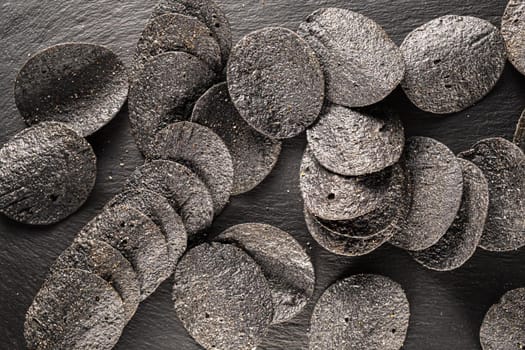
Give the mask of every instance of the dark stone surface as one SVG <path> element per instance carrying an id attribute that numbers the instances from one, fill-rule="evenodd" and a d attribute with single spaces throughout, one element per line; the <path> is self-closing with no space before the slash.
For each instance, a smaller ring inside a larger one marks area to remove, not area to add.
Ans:
<path id="1" fill-rule="evenodd" d="M 407 253 L 387 245 L 368 256 L 357 258 L 338 257 L 323 250 L 309 237 L 304 222 L 298 172 L 305 141 L 304 135 L 284 142 L 282 155 L 274 171 L 261 185 L 249 193 L 236 197 L 215 222 L 213 232 L 218 233 L 234 224 L 257 221 L 272 224 L 292 234 L 304 245 L 308 245 L 317 273 L 317 281 L 314 301 L 332 282 L 355 273 L 379 273 L 390 277 L 402 285 L 411 304 L 411 319 L 404 350 L 439 350 L 446 349 L 479 350 L 479 329 L 485 312 L 509 289 L 525 286 L 525 250 L 499 254 L 478 250 L 472 259 L 457 271 L 442 273 L 426 270 L 410 258 Z M 84 207 L 65 222 L 47 228 L 31 228 L 0 218 L 0 341 L 0 348 L 8 350 L 24 349 L 23 334 L 24 314 L 43 281 L 48 268 L 56 257 L 69 245 L 80 228 L 95 215 L 112 196 L 122 190 L 127 176 L 143 162 L 130 134 L 125 110 L 106 127 L 89 139 L 97 152 L 99 172 L 95 190 Z M 2 144 L 25 125 L 17 113 L 12 92 L 14 77 L 28 55 L 51 44 L 63 41 L 84 40 L 109 45 L 128 63 L 132 57 L 132 49 L 148 18 L 154 0 L 131 0 L 124 2 L 109 0 L 86 1 L 78 0 L 16 0 L 0 4 L 0 39 L 3 45 L 3 53 L 0 58 L 0 140 Z M 478 16 L 498 25 L 507 0 L 480 1 L 476 0 L 397 0 L 323 0 L 222 0 L 231 22 L 235 41 L 250 30 L 270 25 L 285 25 L 293 28 L 311 12 L 322 6 L 342 6 L 360 12 L 378 21 L 398 45 L 411 30 L 435 17 L 450 14 Z M 500 136 L 511 139 L 520 114 L 525 104 L 525 79 L 507 63 L 502 79 L 488 96 L 475 106 L 457 114 L 445 117 L 434 116 L 420 111 L 397 89 L 389 99 L 402 118 L 408 135 L 424 135 L 440 140 L 457 152 L 467 149 L 483 137 Z M 138 350 L 143 349 L 165 350 L 176 348 L 188 350 L 199 349 L 176 318 L 171 299 L 171 278 L 160 289 L 141 305 L 136 315 L 127 327 L 116 349 Z M 260 348 L 266 350 L 301 350 L 306 348 L 308 322 L 313 306 L 313 300 L 300 315 L 290 322 L 273 327 Z"/>

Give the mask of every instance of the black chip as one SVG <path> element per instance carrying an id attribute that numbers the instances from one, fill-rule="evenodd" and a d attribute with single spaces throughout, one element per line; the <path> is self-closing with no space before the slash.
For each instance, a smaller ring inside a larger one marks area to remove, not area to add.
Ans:
<path id="1" fill-rule="evenodd" d="M 126 101 L 128 92 L 128 78 L 126 68 L 116 54 L 103 46 L 81 43 L 70 43 L 53 46 L 37 53 L 28 60 L 19 72 L 15 82 L 15 102 L 22 116 L 29 126 L 44 121 L 54 121 L 63 122 L 83 136 L 91 135 L 110 121 L 120 110 Z"/>
<path id="2" fill-rule="evenodd" d="M 79 209 L 86 200 L 94 187 L 96 176 L 96 157 L 89 143 L 75 132 L 64 124 L 55 122 L 45 122 L 28 128 L 16 135 L 0 149 L 0 212 L 12 219 L 26 224 L 43 225 L 59 222 Z"/>
<path id="3" fill-rule="evenodd" d="M 500 138 L 490 138 L 477 142 L 471 150 L 463 152 L 459 156 L 472 162 L 479 167 L 487 179 L 489 188 L 489 204 L 488 215 L 484 230 L 479 246 L 489 251 L 512 251 L 525 245 L 525 156 L 519 147 L 507 140 Z"/>
<path id="4" fill-rule="evenodd" d="M 90 272 L 95 274 L 107 281 L 117 292 L 122 299 L 125 316 L 129 320 L 133 317 L 140 301 L 140 287 L 137 275 L 129 261 L 117 250 L 105 242 L 93 240 L 86 240 L 81 242 L 75 242 L 62 253 L 57 259 L 51 268 L 52 273 L 60 273 L 60 270 L 71 269 L 78 269 Z"/>
<path id="5" fill-rule="evenodd" d="M 198 175 L 201 180 L 205 183 L 213 199 L 214 212 L 217 216 L 223 209 L 228 202 L 231 194 L 234 173 L 232 159 L 229 150 L 220 137 L 207 127 L 195 123 L 187 122 L 177 122 L 166 127 L 157 134 L 152 151 L 148 156 L 153 159 L 165 159 L 182 163 L 187 166 Z"/>
<path id="6" fill-rule="evenodd" d="M 502 17 L 501 28 L 501 33 L 505 41 L 506 50 L 509 60 L 520 73 L 525 74 L 525 8 L 522 0 L 510 0 Z"/>
<path id="7" fill-rule="evenodd" d="M 137 44 L 137 56 L 135 60 L 133 77 L 143 69 L 145 63 L 153 57 L 166 52 L 173 51 L 182 51 L 193 55 L 199 58 L 214 70 L 220 72 L 221 68 L 221 54 L 220 49 L 209 28 L 195 18 L 173 13 L 152 18 L 145 28 Z"/>
<path id="8" fill-rule="evenodd" d="M 273 324 L 287 322 L 300 313 L 313 295 L 315 283 L 315 272 L 309 256 L 300 244 L 289 234 L 275 227 L 269 225 L 256 223 L 247 223 L 234 226 L 221 233 L 216 239 L 223 243 L 232 243 L 243 250 L 258 263 L 267 279 L 271 288 L 274 307 Z"/>
<path id="9" fill-rule="evenodd" d="M 473 17 L 449 15 L 435 19 L 416 29 L 408 35 L 401 46 L 406 65 L 406 71 L 402 85 L 407 96 L 416 106 L 425 111 L 441 114 L 457 112 L 473 105 L 490 92 L 502 74 L 506 59 L 505 49 L 503 39 L 498 29 L 488 21 Z"/>
<path id="10" fill-rule="evenodd" d="M 515 133 L 513 141 L 525 152 L 525 111 L 524 111 L 521 116 L 517 124 Z"/>
<path id="11" fill-rule="evenodd" d="M 159 160 L 147 163 L 137 169 L 133 172 L 128 180 L 127 187 L 131 189 L 134 188 L 144 188 L 158 193 L 167 199 L 172 207 L 179 213 L 185 226 L 189 239 L 195 238 L 196 235 L 211 225 L 214 215 L 212 198 L 206 186 L 193 172 L 183 165 L 175 162 Z"/>
<path id="12" fill-rule="evenodd" d="M 146 155 L 151 149 L 151 144 L 157 132 L 173 121 L 184 120 L 188 118 L 194 103 L 207 88 L 212 85 L 215 78 L 214 72 L 202 61 L 196 57 L 184 52 L 168 52 L 155 56 L 147 62 L 135 82 L 131 85 L 129 95 L 129 115 L 132 133 L 139 148 Z"/>
<path id="13" fill-rule="evenodd" d="M 158 226 L 165 237 L 168 247 L 169 257 L 173 270 L 186 249 L 187 245 L 187 233 L 183 222 L 181 218 L 166 198 L 159 194 L 142 188 L 135 188 L 126 191 L 113 198 L 105 207 L 112 207 L 120 205 L 131 207 L 138 210 L 147 216 Z"/>
<path id="14" fill-rule="evenodd" d="M 100 277 L 92 273 L 77 269 L 57 270 L 47 279 L 35 297 L 27 312 L 24 327 L 24 334 L 28 350 L 86 349 L 110 349 L 115 346 L 127 322 L 122 300 L 112 286 Z"/>
<path id="15" fill-rule="evenodd" d="M 232 101 L 246 122 L 261 133 L 273 138 L 289 138 L 298 135 L 316 120 L 321 110 L 324 98 L 324 79 L 319 62 L 313 51 L 303 39 L 293 32 L 285 28 L 273 27 L 263 29 L 250 33 L 238 42 L 232 51 L 227 70 L 228 87 Z"/>
<path id="16" fill-rule="evenodd" d="M 191 250 L 182 258 L 175 271 L 173 295 L 177 316 L 191 336 L 202 346 L 207 350 L 216 349 L 231 349 L 250 350 L 255 349 L 267 332 L 268 328 L 272 321 L 273 311 L 272 297 L 270 287 L 262 271 L 255 261 L 240 249 L 228 244 L 211 243 L 201 245 Z"/>
<path id="17" fill-rule="evenodd" d="M 414 259 L 427 268 L 439 271 L 449 271 L 460 267 L 473 255 L 480 241 L 487 216 L 489 201 L 488 183 L 485 177 L 479 168 L 472 163 L 463 159 L 459 159 L 463 175 L 463 196 L 460 209 L 457 216 L 452 225 L 444 236 L 435 244 L 429 248 L 419 252 L 409 252 Z"/>
<path id="18" fill-rule="evenodd" d="M 333 8 L 321 8 L 309 16 L 299 27 L 299 33 L 315 51 L 322 65 L 326 81 L 327 99 L 335 103 L 350 107 L 358 107 L 371 105 L 383 99 L 395 89 L 402 80 L 405 68 L 402 55 L 399 49 L 382 28 L 374 21 L 360 14 L 345 9 Z"/>
<path id="19" fill-rule="evenodd" d="M 225 13 L 219 5 L 212 0 L 161 0 L 155 8 L 153 12 L 153 17 L 159 16 L 169 13 L 177 13 L 196 18 L 207 26 L 212 32 L 213 36 L 220 46 L 223 65 L 227 62 L 232 44 L 232 37 L 230 25 Z"/>
<path id="20" fill-rule="evenodd" d="M 373 349 L 396 350 L 401 349 L 405 340 L 409 323 L 410 314 L 409 303 L 401 286 L 387 277 L 376 275 L 355 275 L 337 282 L 328 288 L 317 301 L 310 321 L 309 350 L 360 349 Z"/>
<path id="21" fill-rule="evenodd" d="M 86 225 L 76 238 L 76 243 L 91 239 L 106 242 L 121 253 L 132 265 L 137 275 L 141 291 L 140 299 L 145 300 L 165 280 L 171 275 L 173 271 L 169 259 L 167 243 L 159 228 L 148 217 L 137 210 L 130 207 L 120 206 L 114 206 L 103 211 Z"/>
<path id="22" fill-rule="evenodd" d="M 226 82 L 211 87 L 195 104 L 191 120 L 211 129 L 220 136 L 229 149 L 232 157 L 234 173 L 232 195 L 236 195 L 250 191 L 266 178 L 276 164 L 281 151 L 281 142 L 269 138 L 261 134 L 248 125 L 240 115 L 230 99 Z"/>
<path id="23" fill-rule="evenodd" d="M 300 174 L 300 186 L 305 205 L 311 213 L 317 217 L 327 220 L 349 220 L 366 214 L 377 208 L 383 200 L 390 183 L 392 173 L 390 169 L 386 169 L 382 172 L 370 175 L 358 177 L 346 177 L 331 172 L 323 168 L 314 158 L 309 148 L 307 148 L 302 159 Z"/>
<path id="24" fill-rule="evenodd" d="M 407 171 L 411 193 L 411 202 L 410 209 L 405 221 L 401 223 L 401 229 L 393 238 L 390 243 L 407 250 L 418 251 L 426 249 L 435 244 L 448 230 L 455 218 L 461 203 L 463 180 L 461 167 L 456 157 L 448 147 L 433 139 L 425 137 L 412 137 L 407 140 L 404 156 L 404 165 Z"/>
<path id="25" fill-rule="evenodd" d="M 343 106 L 331 105 L 324 110 L 318 122 L 307 131 L 308 144 L 310 149 L 317 160 L 324 168 L 341 175 L 356 176 L 374 173 L 392 165 L 398 161 L 402 153 L 405 141 L 403 126 L 399 118 L 383 108 L 377 107 L 364 110 L 352 110 Z"/>

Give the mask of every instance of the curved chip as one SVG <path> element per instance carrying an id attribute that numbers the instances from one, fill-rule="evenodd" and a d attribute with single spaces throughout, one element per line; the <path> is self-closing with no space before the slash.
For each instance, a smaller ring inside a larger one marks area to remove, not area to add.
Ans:
<path id="1" fill-rule="evenodd" d="M 136 188 L 127 190 L 116 196 L 106 204 L 106 208 L 122 205 L 136 209 L 147 216 L 159 227 L 167 242 L 170 261 L 173 270 L 185 251 L 187 246 L 187 233 L 183 222 L 181 218 L 176 212 L 167 199 L 160 194 L 143 188 Z"/>
<path id="2" fill-rule="evenodd" d="M 61 254 L 54 263 L 51 268 L 52 273 L 60 273 L 61 270 L 70 269 L 77 269 L 86 271 L 97 275 L 109 283 L 117 292 L 122 299 L 124 311 L 127 320 L 131 319 L 135 313 L 140 301 L 140 287 L 137 275 L 129 261 L 117 250 L 105 242 L 93 240 L 86 240 L 81 242 L 75 242 L 63 252 Z"/>
<path id="3" fill-rule="evenodd" d="M 208 350 L 214 349 L 235 350 L 252 350 L 260 343 L 272 321 L 273 313 L 272 297 L 270 287 L 260 268 L 255 261 L 240 249 L 228 244 L 212 243 L 198 246 L 186 253 L 178 265 L 175 272 L 173 295 L 177 316 L 191 336 L 202 346 Z"/>
<path id="4" fill-rule="evenodd" d="M 110 349 L 115 346 L 127 322 L 121 298 L 111 285 L 97 275 L 86 271 L 75 269 L 57 270 L 46 280 L 34 299 L 26 314 L 24 326 L 24 336 L 29 350 L 84 349 Z"/>
<path id="5" fill-rule="evenodd" d="M 515 142 L 525 153 L 525 110 L 520 117 L 520 118 L 517 124 L 516 129 L 513 140 L 514 144 Z"/>
<path id="6" fill-rule="evenodd" d="M 232 35 L 229 21 L 221 7 L 214 0 L 161 0 L 157 5 L 153 11 L 153 17 L 160 16 L 169 13 L 177 13 L 196 18 L 207 26 L 211 31 L 214 39 L 216 40 L 220 47 L 223 65 L 227 63 L 232 44 Z"/>
<path id="7" fill-rule="evenodd" d="M 396 44 L 390 39 L 385 31 L 374 21 L 358 13 L 349 10 L 336 8 L 321 8 L 307 17 L 306 21 L 299 25 L 299 33 L 315 51 L 321 63 L 326 81 L 327 99 L 335 103 L 350 107 L 359 107 L 371 105 L 382 100 L 394 90 L 402 80 L 405 69 L 402 55 Z"/>
<path id="8" fill-rule="evenodd" d="M 196 57 L 184 52 L 168 52 L 153 57 L 146 64 L 130 88 L 128 101 L 129 105 L 129 117 L 132 133 L 139 149 L 144 154 L 148 154 L 152 147 L 152 143 L 157 132 L 173 121 L 186 119 L 191 112 L 192 105 L 207 88 L 212 85 L 215 78 L 214 72 L 202 61 Z"/>
<path id="9" fill-rule="evenodd" d="M 505 41 L 506 50 L 509 60 L 520 73 L 525 74 L 525 1 L 521 0 L 510 0 L 508 3 L 502 18 L 501 25 L 501 33 Z"/>
<path id="10" fill-rule="evenodd" d="M 487 179 L 489 188 L 489 203 L 488 216 L 479 246 L 490 251 L 509 251 L 517 249 L 525 245 L 525 156 L 519 147 L 511 142 L 501 138 L 490 138 L 478 142 L 469 151 L 461 152 L 459 156 L 472 162 L 479 167 Z"/>
<path id="11" fill-rule="evenodd" d="M 335 283 L 326 290 L 316 303 L 310 322 L 309 345 L 309 350 L 356 349 L 374 349 L 397 350 L 402 348 L 406 337 L 410 315 L 409 303 L 401 286 L 387 277 L 376 275 L 362 275 L 353 276 Z"/>
<path id="12" fill-rule="evenodd" d="M 291 138 L 301 133 L 316 120 L 321 110 L 324 98 L 324 79 L 319 62 L 313 51 L 304 40 L 290 30 L 278 27 L 271 27 L 252 32 L 239 41 L 232 51 L 227 70 L 227 78 L 230 95 L 233 102 L 240 114 L 246 122 L 258 131 L 272 138 Z"/>
<path id="13" fill-rule="evenodd" d="M 229 200 L 231 193 L 234 173 L 232 159 L 229 150 L 220 137 L 207 127 L 195 123 L 187 122 L 178 122 L 170 125 L 159 132 L 156 136 L 153 151 L 148 155 L 153 159 L 165 159 L 182 163 L 195 172 L 206 185 L 213 199 L 214 209 L 215 215 L 218 215 L 223 209 Z"/>
<path id="14" fill-rule="evenodd" d="M 271 225 L 255 223 L 247 223 L 233 226 L 222 233 L 215 239 L 223 243 L 232 243 L 246 252 L 261 268 L 269 283 L 272 293 L 274 308 L 273 324 L 282 323 L 290 320 L 301 312 L 313 294 L 315 283 L 315 272 L 309 256 L 300 244 L 289 234 Z"/>
<path id="15" fill-rule="evenodd" d="M 426 137 L 410 137 L 405 147 L 404 161 L 411 189 L 411 202 L 410 209 L 405 221 L 401 223 L 401 229 L 390 242 L 396 246 L 407 250 L 418 251 L 426 249 L 438 242 L 440 238 L 444 235 L 452 224 L 458 212 L 461 202 L 463 187 L 463 180 L 461 167 L 458 160 L 449 148 L 436 140 Z"/>
<path id="16" fill-rule="evenodd" d="M 84 137 L 92 134 L 101 128 L 116 116 L 126 101 L 128 93 L 128 79 L 126 67 L 116 54 L 104 46 L 82 43 L 69 43 L 56 45 L 39 52 L 34 55 L 26 62 L 17 75 L 15 83 L 15 101 L 19 111 L 28 125 L 32 125 L 44 121 L 56 121 L 65 123 Z"/>
<path id="17" fill-rule="evenodd" d="M 482 235 L 487 216 L 489 201 L 488 183 L 485 177 L 479 168 L 472 163 L 463 159 L 459 159 L 463 175 L 463 195 L 461 205 L 457 216 L 452 225 L 441 239 L 434 245 L 422 251 L 410 253 L 415 260 L 427 268 L 439 271 L 449 271 L 460 267 L 474 254 Z"/>
<path id="18" fill-rule="evenodd" d="M 194 55 L 203 61 L 212 69 L 220 72 L 221 66 L 221 52 L 218 44 L 212 36 L 211 30 L 198 20 L 198 19 L 174 13 L 169 13 L 164 15 L 153 17 L 146 26 L 137 44 L 137 57 L 135 58 L 134 75 L 138 74 L 143 68 L 145 63 L 153 57 L 166 52 L 173 51 L 181 51 Z"/>
<path id="19" fill-rule="evenodd" d="M 233 104 L 229 96 L 227 83 L 220 83 L 209 89 L 196 103 L 192 114 L 191 121 L 208 127 L 220 136 L 229 149 L 232 158 L 234 173 L 232 195 L 237 195 L 250 191 L 266 178 L 277 162 L 281 151 L 281 142 L 267 137 L 256 131 L 244 121 Z"/>
<path id="20" fill-rule="evenodd" d="M 483 320 L 480 331 L 480 341 L 483 350 L 493 350 L 522 349 L 525 345 L 525 334 L 523 330 L 525 326 L 525 288 L 511 290 L 504 294 L 499 302 L 491 307 L 486 314 Z"/>
<path id="21" fill-rule="evenodd" d="M 212 198 L 207 188 L 204 184 L 193 172 L 183 165 L 175 162 L 169 161 L 160 160 L 149 162 L 138 168 L 132 173 L 128 180 L 127 185 L 128 188 L 143 188 L 158 193 L 167 199 L 172 207 L 179 213 L 185 226 L 189 239 L 195 238 L 196 235 L 211 225 L 214 215 Z"/>
<path id="22" fill-rule="evenodd" d="M 471 106 L 480 100 L 491 91 L 502 74 L 506 59 L 505 49 L 503 39 L 498 29 L 489 22 L 475 17 L 450 15 L 435 19 L 416 29 L 407 36 L 401 46 L 406 65 L 406 71 L 402 85 L 403 89 L 410 100 L 419 108 L 425 111 L 440 114 L 458 112 Z"/>
<path id="23" fill-rule="evenodd" d="M 94 187 L 96 176 L 96 158 L 92 148 L 88 142 L 63 123 L 51 122 L 43 122 L 22 131 L 16 135 L 0 149 L 0 212 L 13 220 L 23 223 L 37 225 L 45 225 L 59 222 L 75 212 L 83 205 Z"/>
<path id="24" fill-rule="evenodd" d="M 132 265 L 137 275 L 141 291 L 140 299 L 143 300 L 156 290 L 158 286 L 172 274 L 173 270 L 169 262 L 168 249 L 166 241 L 159 228 L 148 217 L 132 207 L 116 206 L 104 210 L 87 224 L 80 232 L 75 241 L 80 242 L 91 239 L 106 242 L 121 253 Z"/>
<path id="25" fill-rule="evenodd" d="M 314 158 L 310 149 L 307 148 L 303 156 L 300 172 L 300 185 L 302 195 L 305 205 L 311 213 L 317 217 L 328 220 L 349 220 L 366 214 L 377 208 L 383 200 L 391 179 L 391 169 L 386 169 L 382 172 L 366 176 L 356 177 L 345 177 L 331 172 L 323 168 Z"/>
<path id="26" fill-rule="evenodd" d="M 340 175 L 355 176 L 370 174 L 380 171 L 396 163 L 402 154 L 405 142 L 403 126 L 399 118 L 383 108 L 372 108 L 365 110 L 352 110 L 343 106 L 331 105 L 324 110 L 319 120 L 307 132 L 308 145 L 315 158 L 325 168 Z"/>

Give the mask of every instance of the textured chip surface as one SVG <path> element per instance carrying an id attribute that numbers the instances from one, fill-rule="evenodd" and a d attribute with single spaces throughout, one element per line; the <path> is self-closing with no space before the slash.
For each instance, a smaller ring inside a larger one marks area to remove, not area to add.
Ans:
<path id="1" fill-rule="evenodd" d="M 455 219 L 461 203 L 463 183 L 462 171 L 458 160 L 448 147 L 436 140 L 426 137 L 412 137 L 407 140 L 403 162 L 406 168 L 412 195 L 410 209 L 406 219 L 402 224 L 402 228 L 393 238 L 390 243 L 407 250 L 419 251 L 428 248 L 436 243 L 444 235 Z"/>
<path id="2" fill-rule="evenodd" d="M 471 150 L 463 152 L 459 156 L 472 162 L 479 167 L 487 179 L 489 187 L 489 204 L 488 215 L 483 234 L 479 246 L 487 250 L 494 251 L 509 251 L 517 249 L 525 245 L 525 156 L 518 146 L 502 138 L 490 138 L 477 142 Z"/>
<path id="3" fill-rule="evenodd" d="M 80 349 L 84 350 L 101 349 L 110 349 L 115 346 L 127 322 L 121 298 L 111 285 L 100 277 L 92 273 L 76 269 L 57 270 L 46 280 L 27 311 L 24 327 L 24 334 L 28 350 Z"/>
<path id="4" fill-rule="evenodd" d="M 502 18 L 501 27 L 501 33 L 505 41 L 506 50 L 509 60 L 520 73 L 525 74 L 525 1 L 521 0 L 510 0 L 508 3 Z"/>
<path id="5" fill-rule="evenodd" d="M 281 151 L 281 142 L 267 137 L 255 130 L 244 121 L 231 101 L 228 90 L 227 83 L 220 83 L 209 89 L 196 103 L 192 114 L 191 121 L 201 124 L 209 128 L 222 138 L 229 150 L 232 158 L 234 174 L 232 195 L 237 195 L 250 191 L 266 178 L 276 164 Z"/>
<path id="6" fill-rule="evenodd" d="M 184 52 L 168 52 L 155 56 L 147 62 L 135 82 L 131 85 L 129 93 L 129 116 L 132 133 L 140 150 L 146 155 L 152 148 L 151 144 L 157 132 L 173 121 L 184 120 L 190 115 L 193 104 L 206 89 L 213 84 L 216 75 L 205 63 L 196 57 Z"/>
<path id="7" fill-rule="evenodd" d="M 521 150 L 525 152 L 525 110 L 520 117 L 520 118 L 517 124 L 516 129 L 513 140 L 521 149 Z"/>
<path id="8" fill-rule="evenodd" d="M 406 65 L 406 71 L 402 85 L 403 89 L 408 97 L 416 106 L 425 111 L 440 114 L 452 113 L 466 109 L 480 100 L 491 91 L 502 74 L 506 59 L 505 49 L 503 39 L 498 29 L 489 22 L 475 17 L 450 15 L 435 19 L 416 29 L 407 36 L 401 46 Z"/>
<path id="9" fill-rule="evenodd" d="M 131 207 L 116 206 L 105 209 L 84 227 L 76 238 L 77 243 L 89 239 L 99 240 L 107 243 L 120 252 L 132 265 L 137 275 L 141 291 L 141 301 L 147 298 L 166 279 L 171 275 L 173 271 L 169 259 L 167 243 L 159 228 L 146 215 Z"/>
<path id="10" fill-rule="evenodd" d="M 449 271 L 460 267 L 474 254 L 482 235 L 487 216 L 489 201 L 488 183 L 485 177 L 479 168 L 469 161 L 462 159 L 457 159 L 462 167 L 463 179 L 463 195 L 461 205 L 458 214 L 451 226 L 443 237 L 435 244 L 429 248 L 422 251 L 410 253 L 415 260 L 424 266 L 431 269 L 441 271 Z"/>
<path id="11" fill-rule="evenodd" d="M 395 89 L 402 80 L 405 69 L 402 55 L 396 44 L 390 39 L 385 31 L 374 21 L 358 13 L 349 10 L 336 8 L 321 8 L 310 15 L 299 27 L 299 33 L 315 51 L 321 63 L 326 81 L 327 99 L 335 103 L 350 107 L 359 107 L 371 105 L 382 100 Z"/>
<path id="12" fill-rule="evenodd" d="M 124 311 L 127 320 L 131 319 L 136 311 L 140 301 L 140 287 L 137 275 L 129 261 L 117 250 L 105 242 L 93 240 L 86 240 L 79 242 L 73 242 L 57 259 L 51 267 L 51 272 L 60 273 L 60 270 L 71 269 L 77 269 L 86 271 L 97 275 L 109 283 L 117 292 L 122 299 Z"/>
<path id="13" fill-rule="evenodd" d="M 401 286 L 387 277 L 376 275 L 355 275 L 346 279 L 336 282 L 325 291 L 317 302 L 311 318 L 309 340 L 309 350 L 329 350 L 374 349 L 397 350 L 403 346 L 408 328 L 410 313 L 408 300 Z"/>
<path id="14" fill-rule="evenodd" d="M 328 220 L 349 220 L 366 214 L 377 208 L 383 200 L 391 179 L 391 172 L 389 168 L 382 172 L 366 176 L 356 177 L 345 177 L 331 172 L 323 168 L 314 158 L 309 148 L 307 148 L 303 156 L 300 172 L 300 182 L 301 192 L 305 205 L 311 213 L 317 217 Z"/>
<path id="15" fill-rule="evenodd" d="M 403 126 L 399 118 L 381 107 L 370 108 L 365 110 L 353 110 L 339 105 L 331 105 L 326 107 L 318 121 L 307 132 L 308 145 L 314 156 L 324 168 L 341 175 L 356 176 L 374 173 L 392 165 L 398 161 L 402 153 L 405 141 Z"/>
<path id="16" fill-rule="evenodd" d="M 187 166 L 198 175 L 208 188 L 213 199 L 213 203 L 215 215 L 218 215 L 226 205 L 230 197 L 232 189 L 234 173 L 232 159 L 229 150 L 220 137 L 207 127 L 191 122 L 178 122 L 170 125 L 159 132 L 156 136 L 153 149 L 149 157 L 153 159 L 164 159 L 179 162 Z"/>
<path id="17" fill-rule="evenodd" d="M 222 8 L 214 0 L 161 0 L 157 5 L 153 11 L 153 17 L 169 13 L 177 13 L 196 18 L 207 26 L 211 31 L 215 40 L 217 41 L 220 47 L 223 65 L 227 63 L 232 44 L 232 36 L 229 22 Z"/>
<path id="18" fill-rule="evenodd" d="M 213 201 L 209 191 L 205 184 L 190 170 L 185 166 L 176 162 L 161 160 L 149 162 L 138 168 L 128 177 L 127 188 L 144 188 L 158 193 L 165 197 L 173 208 L 178 212 L 182 219 L 185 226 L 189 239 L 193 238 L 199 233 L 211 225 L 214 216 Z"/>
<path id="19" fill-rule="evenodd" d="M 202 346 L 206 349 L 241 350 L 254 350 L 265 335 L 273 317 L 273 308 L 271 291 L 267 281 L 259 266 L 245 253 L 241 249 L 229 244 L 212 243 L 198 246 L 187 253 L 181 260 L 175 272 L 173 295 L 177 315 L 190 335 Z"/>
<path id="20" fill-rule="evenodd" d="M 63 122 L 83 136 L 91 135 L 110 121 L 120 110 L 126 101 L 129 87 L 127 69 L 117 55 L 107 48 L 97 45 L 82 43 L 69 43 L 54 46 L 39 52 L 30 58 L 19 71 L 15 83 L 15 102 L 22 116 L 28 125 L 32 125 L 42 121 L 54 121 Z"/>
<path id="21" fill-rule="evenodd" d="M 83 205 L 94 187 L 96 176 L 96 157 L 90 144 L 65 124 L 56 122 L 44 122 L 25 129 L 17 134 L 0 149 L 0 212 L 12 219 L 26 224 L 43 225 L 59 222 L 75 212 Z"/>
<path id="22" fill-rule="evenodd" d="M 282 323 L 290 320 L 301 312 L 313 294 L 315 283 L 315 272 L 309 256 L 300 244 L 290 234 L 270 225 L 257 223 L 246 223 L 231 227 L 219 235 L 216 239 L 221 242 L 233 244 L 247 253 L 261 268 L 269 283 L 272 293 L 274 308 L 273 323 Z"/>
<path id="23" fill-rule="evenodd" d="M 260 132 L 272 138 L 289 138 L 298 135 L 316 120 L 321 110 L 324 98 L 324 79 L 319 62 L 314 53 L 307 43 L 296 34 L 288 29 L 277 27 L 271 27 L 252 32 L 239 41 L 233 49 L 228 64 L 227 74 L 228 86 L 231 98 L 238 111 L 248 124 Z"/>
<path id="24" fill-rule="evenodd" d="M 168 200 L 160 194 L 143 188 L 134 188 L 123 192 L 116 196 L 106 204 L 106 207 L 112 207 L 122 205 L 136 209 L 147 216 L 158 226 L 165 237 L 168 247 L 169 257 L 173 270 L 186 249 L 187 245 L 187 233 L 183 222 L 181 218 L 170 204 Z"/>

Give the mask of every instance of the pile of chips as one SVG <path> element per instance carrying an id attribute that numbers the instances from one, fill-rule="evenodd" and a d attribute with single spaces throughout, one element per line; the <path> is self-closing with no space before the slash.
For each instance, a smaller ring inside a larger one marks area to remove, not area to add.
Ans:
<path id="1" fill-rule="evenodd" d="M 306 132 L 308 143 L 301 163 L 300 182 L 306 223 L 312 236 L 323 248 L 338 255 L 357 256 L 368 254 L 388 242 L 407 251 L 420 265 L 443 272 L 461 267 L 479 247 L 492 251 L 509 251 L 525 246 L 525 153 L 525 117 L 519 121 L 514 144 L 501 138 L 485 138 L 457 156 L 444 144 L 428 137 L 406 138 L 399 116 L 381 101 L 400 85 L 413 103 L 423 110 L 440 114 L 453 113 L 474 105 L 492 90 L 501 75 L 507 56 L 519 70 L 522 62 L 519 24 L 525 21 L 512 0 L 504 17 L 502 32 L 485 20 L 463 16 L 445 16 L 431 21 L 411 32 L 399 48 L 372 19 L 348 10 L 323 7 L 306 18 L 296 32 L 282 27 L 265 28 L 248 34 L 232 47 L 230 26 L 222 9 L 211 0 L 160 0 L 137 44 L 137 51 L 129 70 L 107 47 L 78 43 L 57 45 L 34 55 L 22 68 L 16 80 L 15 99 L 21 114 L 29 126 L 0 149 L 0 212 L 19 222 L 38 225 L 55 223 L 72 214 L 87 200 L 96 180 L 96 158 L 85 138 L 109 122 L 128 99 L 132 135 L 147 161 L 130 175 L 125 189 L 82 229 L 71 245 L 58 257 L 26 315 L 25 336 L 29 349 L 112 349 L 140 303 L 174 272 L 173 296 L 176 314 L 190 335 L 206 349 L 255 349 L 271 325 L 289 321 L 301 312 L 314 293 L 315 273 L 308 254 L 291 235 L 267 224 L 248 223 L 229 228 L 209 243 L 200 244 L 213 220 L 225 207 L 232 196 L 250 191 L 271 172 L 281 152 L 281 140 Z M 406 337 L 410 315 L 408 300 L 400 285 L 381 275 L 356 275 L 331 285 L 317 302 L 311 318 L 310 349 L 401 349 Z M 500 349 L 501 338 L 515 339 L 500 327 L 522 325 L 523 314 L 508 309 L 524 307 L 524 292 L 513 291 L 488 312 L 480 334 L 485 349 Z M 525 341 L 522 335 L 516 335 L 520 347 Z"/>

